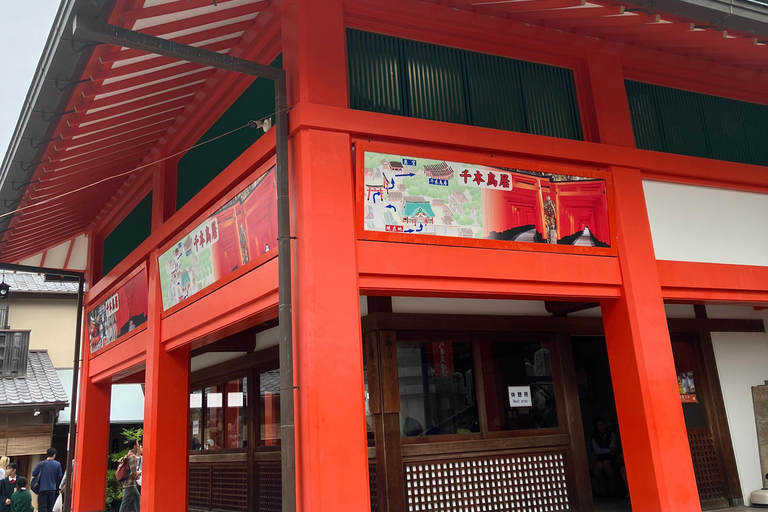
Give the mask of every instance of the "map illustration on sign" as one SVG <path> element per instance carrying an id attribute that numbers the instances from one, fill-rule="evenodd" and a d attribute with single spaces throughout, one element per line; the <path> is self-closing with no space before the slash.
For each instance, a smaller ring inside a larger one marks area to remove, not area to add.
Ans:
<path id="1" fill-rule="evenodd" d="M 610 238 L 605 180 L 578 176 L 495 167 L 364 151 L 364 226 L 367 231 L 499 240 L 579 246 L 610 247 Z"/>

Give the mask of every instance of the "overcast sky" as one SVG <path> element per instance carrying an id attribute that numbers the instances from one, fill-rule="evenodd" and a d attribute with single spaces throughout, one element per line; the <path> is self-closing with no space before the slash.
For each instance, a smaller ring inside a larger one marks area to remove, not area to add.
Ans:
<path id="1" fill-rule="evenodd" d="M 59 0 L 28 0 L 18 1 L 2 0 L 2 15 L 0 15 L 0 46 L 3 56 L 3 68 L 0 74 L 0 163 L 5 156 L 23 104 L 59 5 Z"/>

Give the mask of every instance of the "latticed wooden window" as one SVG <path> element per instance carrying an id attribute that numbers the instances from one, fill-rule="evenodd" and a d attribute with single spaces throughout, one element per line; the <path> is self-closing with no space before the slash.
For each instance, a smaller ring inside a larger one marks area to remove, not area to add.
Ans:
<path id="1" fill-rule="evenodd" d="M 8 331 L 0 333 L 0 377 L 24 377 L 26 374 L 27 363 L 29 348 L 29 332 L 21 332 Z"/>

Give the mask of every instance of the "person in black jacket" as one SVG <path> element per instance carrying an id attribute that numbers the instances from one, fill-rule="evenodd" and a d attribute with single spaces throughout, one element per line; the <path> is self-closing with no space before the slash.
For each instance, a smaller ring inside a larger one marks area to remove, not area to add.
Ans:
<path id="1" fill-rule="evenodd" d="M 16 488 L 17 483 L 16 480 L 18 467 L 16 463 L 9 463 L 5 469 L 6 477 L 0 480 L 0 512 L 9 512 L 11 509 L 11 505 L 10 500 Z"/>

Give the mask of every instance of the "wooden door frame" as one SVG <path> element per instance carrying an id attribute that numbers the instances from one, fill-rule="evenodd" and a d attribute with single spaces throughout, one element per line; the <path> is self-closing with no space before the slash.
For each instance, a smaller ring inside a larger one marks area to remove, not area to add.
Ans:
<path id="1" fill-rule="evenodd" d="M 555 317 L 527 318 L 495 317 L 506 320 L 499 325 L 489 324 L 484 317 L 462 316 L 464 322 L 443 322 L 456 315 L 415 315 L 391 313 L 391 302 L 382 297 L 368 297 L 369 315 L 363 318 L 363 343 L 367 366 L 371 415 L 373 415 L 379 510 L 389 512 L 403 512 L 406 505 L 404 473 L 404 459 L 422 456 L 452 457 L 459 453 L 466 456 L 485 454 L 493 450 L 555 449 L 564 448 L 566 478 L 569 486 L 573 486 L 570 495 L 572 511 L 592 512 L 593 505 L 576 382 L 569 335 L 551 324 L 547 326 L 542 325 Z M 399 417 L 400 409 L 396 346 L 398 331 L 416 331 L 437 333 L 463 331 L 472 341 L 476 400 L 481 431 L 478 435 L 445 436 L 420 443 L 403 442 L 400 431 Z M 499 436 L 487 434 L 486 418 L 480 417 L 485 410 L 478 333 L 516 332 L 509 326 L 520 321 L 528 326 L 517 332 L 540 333 L 542 347 L 550 351 L 558 421 L 558 428 L 527 431 L 525 435 L 509 432 Z M 578 331 L 592 333 L 596 323 L 588 321 Z M 463 328 L 454 329 L 461 323 Z"/>

